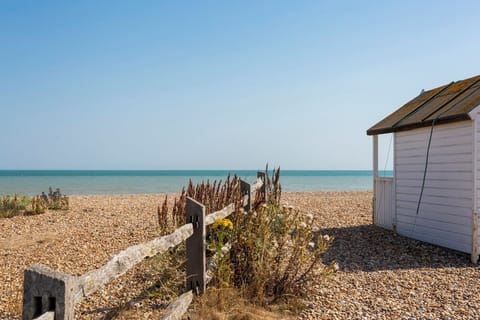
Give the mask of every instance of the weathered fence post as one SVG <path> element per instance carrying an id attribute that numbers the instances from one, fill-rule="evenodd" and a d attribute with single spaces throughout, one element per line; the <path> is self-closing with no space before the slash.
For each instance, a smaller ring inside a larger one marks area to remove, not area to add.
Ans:
<path id="1" fill-rule="evenodd" d="M 206 257 L 205 248 L 206 228 L 204 223 L 205 215 L 205 206 L 190 197 L 187 197 L 186 204 L 186 223 L 193 223 L 193 235 L 186 240 L 186 254 L 187 258 L 186 267 L 186 286 L 187 290 L 193 290 L 196 294 L 204 293 L 206 285 Z"/>
<path id="2" fill-rule="evenodd" d="M 257 192 L 259 192 L 261 198 L 266 202 L 267 202 L 268 198 L 267 200 L 266 183 L 267 185 L 266 177 L 266 173 L 264 172 L 258 171 L 257 174 L 257 179 L 261 179 L 263 183 L 259 191 L 258 189 Z"/>
<path id="3" fill-rule="evenodd" d="M 52 270 L 45 266 L 41 265 L 34 265 L 24 271 L 24 284 L 23 309 L 22 320 L 30 320 L 40 316 L 46 312 L 54 311 L 56 320 L 74 320 L 74 299 L 73 292 L 75 281 L 74 277 Z"/>
<path id="4" fill-rule="evenodd" d="M 241 204 L 243 205 L 246 212 L 249 212 L 251 208 L 252 204 L 251 193 L 251 185 L 248 183 L 240 179 L 240 188 L 242 199 L 242 201 L 244 196 L 248 196 L 247 199 L 247 204 L 243 203 Z"/>

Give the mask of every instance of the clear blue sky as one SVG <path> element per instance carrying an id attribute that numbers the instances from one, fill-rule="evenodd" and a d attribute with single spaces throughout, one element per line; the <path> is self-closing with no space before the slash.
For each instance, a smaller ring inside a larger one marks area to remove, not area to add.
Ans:
<path id="1" fill-rule="evenodd" d="M 371 169 L 371 138 L 364 133 L 368 128 L 425 89 L 479 74 L 480 43 L 478 34 L 480 1 L 75 1 L 17 1 L 2 0 L 0 7 L 0 169 L 258 169 L 268 162 L 286 169 Z"/>

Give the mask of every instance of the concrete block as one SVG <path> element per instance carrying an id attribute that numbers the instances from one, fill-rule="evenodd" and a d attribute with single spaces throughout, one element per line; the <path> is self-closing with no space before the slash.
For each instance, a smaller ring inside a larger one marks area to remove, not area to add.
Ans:
<path id="1" fill-rule="evenodd" d="M 23 311 L 22 320 L 31 320 L 40 316 L 46 312 L 51 311 L 55 312 L 55 320 L 74 320 L 74 298 L 73 291 L 75 283 L 75 277 L 55 271 L 43 265 L 35 265 L 30 268 L 25 270 L 24 275 L 24 282 Z"/>

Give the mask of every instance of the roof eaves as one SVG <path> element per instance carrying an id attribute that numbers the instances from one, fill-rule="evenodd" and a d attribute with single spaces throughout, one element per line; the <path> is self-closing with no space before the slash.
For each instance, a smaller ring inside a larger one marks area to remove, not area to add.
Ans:
<path id="1" fill-rule="evenodd" d="M 423 122 L 417 123 L 413 123 L 395 127 L 382 128 L 378 129 L 370 129 L 366 132 L 368 136 L 383 134 L 398 132 L 411 130 L 424 127 L 428 127 L 432 125 L 433 120 L 428 120 Z M 441 118 L 435 122 L 436 125 L 468 120 L 472 120 L 470 116 L 467 112 L 466 114 L 459 114 Z"/>

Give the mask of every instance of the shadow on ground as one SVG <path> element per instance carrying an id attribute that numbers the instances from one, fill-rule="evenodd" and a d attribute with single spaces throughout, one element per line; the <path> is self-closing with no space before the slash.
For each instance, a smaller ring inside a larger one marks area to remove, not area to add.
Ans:
<path id="1" fill-rule="evenodd" d="M 470 255 L 408 238 L 395 234 L 391 231 L 383 229 L 374 225 L 363 225 L 353 227 L 322 229 L 315 233 L 323 235 L 327 234 L 335 237 L 333 244 L 324 255 L 323 259 L 324 263 L 328 264 L 332 261 L 336 261 L 342 271 L 370 271 L 404 269 L 421 268 L 469 267 L 473 266 L 470 261 Z"/>

